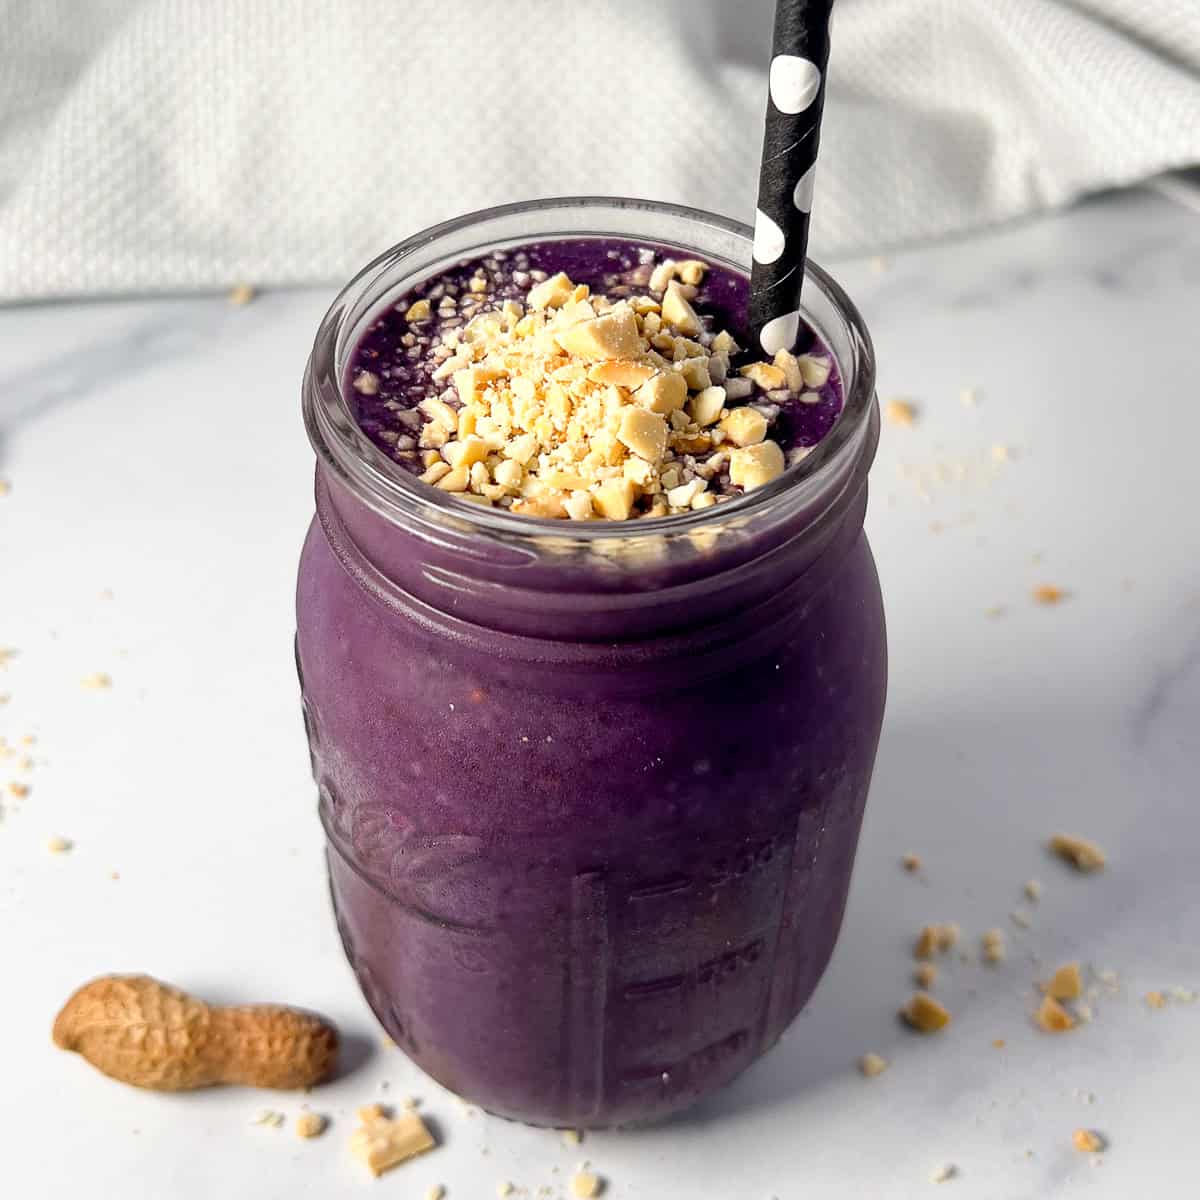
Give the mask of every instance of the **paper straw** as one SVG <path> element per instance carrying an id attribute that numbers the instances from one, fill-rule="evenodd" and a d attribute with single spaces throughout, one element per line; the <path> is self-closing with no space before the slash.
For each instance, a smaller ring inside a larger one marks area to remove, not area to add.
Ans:
<path id="1" fill-rule="evenodd" d="M 770 356 L 795 344 L 800 323 L 800 296 L 803 283 L 815 171 L 829 51 L 829 25 L 832 0 L 777 0 L 755 231 L 749 313 L 750 326 L 762 349 Z"/>

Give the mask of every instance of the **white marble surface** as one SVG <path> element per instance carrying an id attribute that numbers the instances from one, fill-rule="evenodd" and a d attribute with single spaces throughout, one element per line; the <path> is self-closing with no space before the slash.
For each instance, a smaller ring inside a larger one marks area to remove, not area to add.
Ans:
<path id="1" fill-rule="evenodd" d="M 377 1033 L 342 960 L 328 908 L 291 657 L 293 567 L 310 509 L 311 459 L 298 416 L 298 379 L 326 293 L 270 294 L 241 310 L 209 297 L 0 310 L 0 477 L 13 485 L 0 502 L 0 644 L 20 651 L 0 672 L 2 736 L 37 735 L 29 797 L 6 801 L 0 832 L 0 1191 L 14 1197 L 322 1197 L 364 1194 L 416 1197 L 438 1181 L 455 1197 L 490 1197 L 501 1180 L 561 1197 L 573 1164 L 586 1156 L 607 1179 L 613 1200 L 923 1196 L 938 1164 L 957 1165 L 948 1197 L 1191 1195 L 1197 1158 L 1195 1064 L 1200 1053 L 1200 1003 L 1151 1011 L 1141 999 L 1150 988 L 1200 987 L 1200 794 L 1200 502 L 1194 449 L 1200 438 L 1200 219 L 1160 197 L 1140 193 L 944 247 L 840 267 L 878 340 L 882 394 L 912 396 L 921 414 L 914 429 L 887 426 L 874 473 L 870 528 L 890 616 L 892 692 L 847 923 L 828 977 L 781 1047 L 716 1100 L 665 1128 L 591 1136 L 579 1151 L 544 1133 L 465 1113 L 394 1051 L 379 1049 L 308 1102 L 334 1122 L 318 1142 L 247 1123 L 265 1105 L 296 1114 L 301 1099 L 230 1090 L 166 1098 L 122 1088 L 49 1045 L 50 1019 L 71 988 L 98 972 L 144 969 L 218 999 L 284 999 L 325 1010 L 369 1046 Z M 957 920 L 970 935 L 1006 925 L 1011 957 L 999 968 L 949 964 L 937 989 L 956 1016 L 946 1033 L 922 1040 L 898 1027 L 914 930 L 930 920 Z M 376 1097 L 419 1094 L 445 1134 L 443 1148 L 374 1185 L 346 1155 L 353 1107 Z M 1055 1039 L 1031 1027 L 1032 981 L 1049 965 L 1072 958 L 1120 972 L 1120 994 L 1097 1000 L 1092 1024 Z M 1111 852 L 1102 876 L 1078 877 L 1044 853 L 1045 836 L 1061 828 L 1089 834 Z M 1080 1125 L 1112 1139 L 1099 1167 L 1070 1147 Z M 868 1049 L 893 1060 L 885 1076 L 864 1081 L 853 1064 Z M 1030 589 L 1046 581 L 1071 593 L 1060 607 L 1036 607 Z M 926 861 L 922 877 L 904 875 L 897 858 L 911 849 Z M 111 673 L 109 692 L 79 687 L 90 672 Z M 75 840 L 67 856 L 44 849 L 54 833 Z M 1028 878 L 1045 885 L 1039 905 L 1022 901 Z M 1033 914 L 1028 932 L 1008 919 L 1019 906 Z M 0 783 L 19 776 L 13 758 L 0 764 Z M 1012 462 L 994 462 L 993 445 L 1012 447 Z"/>

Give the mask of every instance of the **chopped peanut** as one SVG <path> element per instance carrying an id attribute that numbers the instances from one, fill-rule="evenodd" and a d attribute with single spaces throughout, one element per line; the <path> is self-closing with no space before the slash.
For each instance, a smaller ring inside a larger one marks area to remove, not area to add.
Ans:
<path id="1" fill-rule="evenodd" d="M 765 439 L 768 427 L 767 421 L 763 414 L 750 407 L 741 407 L 733 410 L 720 421 L 719 427 L 734 446 L 745 447 L 761 443 Z"/>
<path id="2" fill-rule="evenodd" d="M 1086 873 L 1102 869 L 1106 864 L 1105 852 L 1097 844 L 1078 837 L 1059 834 L 1053 836 L 1049 842 L 1049 848 L 1059 857 L 1080 871 Z"/>
<path id="3" fill-rule="evenodd" d="M 735 449 L 730 453 L 730 479 L 733 484 L 744 487 L 748 491 L 769 482 L 782 474 L 785 468 L 783 452 L 777 443 L 769 440 L 759 444 Z"/>
<path id="4" fill-rule="evenodd" d="M 688 386 L 683 376 L 674 372 L 664 372 L 653 376 L 637 389 L 635 397 L 638 402 L 653 413 L 665 415 L 683 408 L 687 400 Z"/>
<path id="5" fill-rule="evenodd" d="M 779 367 L 763 363 L 754 363 L 741 368 L 740 374 L 760 387 L 765 391 L 775 390 L 786 386 L 786 375 Z"/>
<path id="6" fill-rule="evenodd" d="M 1075 1000 L 1081 997 L 1083 990 L 1082 979 L 1078 963 L 1072 962 L 1058 968 L 1045 989 L 1047 994 L 1058 1000 Z"/>
<path id="7" fill-rule="evenodd" d="M 310 1112 L 300 1114 L 296 1121 L 296 1132 L 301 1138 L 310 1139 L 320 1136 L 324 1131 L 327 1125 L 327 1119 L 322 1115 Z"/>
<path id="8" fill-rule="evenodd" d="M 667 427 L 662 417 L 645 409 L 632 407 L 624 410 L 617 436 L 622 443 L 642 458 L 650 462 L 659 462 L 665 453 L 668 434 Z"/>
<path id="9" fill-rule="evenodd" d="M 805 385 L 809 388 L 818 389 L 824 386 L 827 382 L 831 373 L 831 362 L 828 358 L 810 355 L 801 355 L 798 360 L 798 366 Z"/>
<path id="10" fill-rule="evenodd" d="M 672 281 L 667 286 L 662 303 L 662 318 L 665 323 L 673 327 L 686 336 L 692 336 L 700 334 L 703 328 L 698 316 L 678 282 Z"/>
<path id="11" fill-rule="evenodd" d="M 866 1053 L 859 1060 L 859 1071 L 866 1077 L 870 1078 L 878 1076 L 888 1068 L 889 1064 L 887 1060 L 877 1053 Z"/>
<path id="12" fill-rule="evenodd" d="M 635 314 L 628 305 L 619 305 L 603 315 L 573 326 L 556 335 L 556 339 L 561 348 L 569 353 L 591 360 L 630 359 L 641 352 L 640 335 Z"/>
<path id="13" fill-rule="evenodd" d="M 918 987 L 927 990 L 933 986 L 937 977 L 937 968 L 932 962 L 921 962 L 915 968 L 913 974 L 914 981 Z"/>
<path id="14" fill-rule="evenodd" d="M 1044 996 L 1035 1015 L 1035 1022 L 1044 1032 L 1057 1033 L 1069 1031 L 1075 1028 L 1076 1020 L 1055 998 L 1048 994 Z"/>
<path id="15" fill-rule="evenodd" d="M 371 1171 L 376 1177 L 409 1159 L 434 1148 L 435 1142 L 419 1115 L 414 1112 L 407 1112 L 393 1120 L 379 1115 L 368 1120 L 351 1136 L 350 1149 Z"/>
<path id="16" fill-rule="evenodd" d="M 916 992 L 901 1011 L 901 1016 L 913 1029 L 923 1033 L 938 1032 L 951 1022 L 951 1013 L 935 999 L 924 992 Z"/>
<path id="17" fill-rule="evenodd" d="M 1099 1153 L 1106 1149 L 1106 1143 L 1102 1136 L 1091 1130 L 1081 1128 L 1074 1131 L 1072 1141 L 1074 1148 L 1082 1153 Z"/>
<path id="18" fill-rule="evenodd" d="M 600 1195 L 603 1190 L 603 1182 L 600 1177 L 590 1171 L 580 1170 L 573 1175 L 571 1181 L 572 1194 L 580 1200 L 589 1200 Z"/>
<path id="19" fill-rule="evenodd" d="M 915 424 L 917 415 L 916 407 L 909 401 L 898 399 L 891 399 L 885 406 L 884 414 L 889 423 L 905 426 L 911 426 Z"/>

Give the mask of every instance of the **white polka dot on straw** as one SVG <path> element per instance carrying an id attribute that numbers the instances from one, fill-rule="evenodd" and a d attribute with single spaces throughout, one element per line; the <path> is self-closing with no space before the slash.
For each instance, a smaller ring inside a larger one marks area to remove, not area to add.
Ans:
<path id="1" fill-rule="evenodd" d="M 799 211 L 810 214 L 812 206 L 816 166 L 815 162 L 801 177 L 795 187 L 793 195 L 794 204 Z"/>
<path id="2" fill-rule="evenodd" d="M 812 104 L 820 88 L 821 73 L 814 63 L 805 58 L 793 55 L 777 55 L 770 66 L 769 83 L 770 96 L 777 109 L 784 114 L 794 115 L 804 111 Z"/>
<path id="3" fill-rule="evenodd" d="M 752 256 L 755 262 L 765 265 L 773 263 L 781 257 L 786 247 L 786 238 L 784 232 L 776 222 L 761 210 L 756 210 Z"/>
<path id="4" fill-rule="evenodd" d="M 801 315 L 798 310 L 773 319 L 763 326 L 760 337 L 760 342 L 765 353 L 773 356 L 781 350 L 790 350 L 794 344 L 799 330 Z"/>

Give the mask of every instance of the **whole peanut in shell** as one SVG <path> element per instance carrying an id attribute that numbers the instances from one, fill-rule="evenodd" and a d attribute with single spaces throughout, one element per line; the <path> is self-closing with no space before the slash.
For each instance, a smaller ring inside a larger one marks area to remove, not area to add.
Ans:
<path id="1" fill-rule="evenodd" d="M 330 1075 L 337 1061 L 338 1035 L 334 1026 L 315 1014 L 276 1005 L 213 1007 L 182 991 L 143 975 L 116 975 L 97 978 L 74 992 L 55 1020 L 52 1039 L 59 1048 L 77 1052 L 104 1074 L 134 1086 L 163 1091 L 182 1091 L 223 1083 L 277 1089 L 299 1089 L 319 1083 Z"/>

